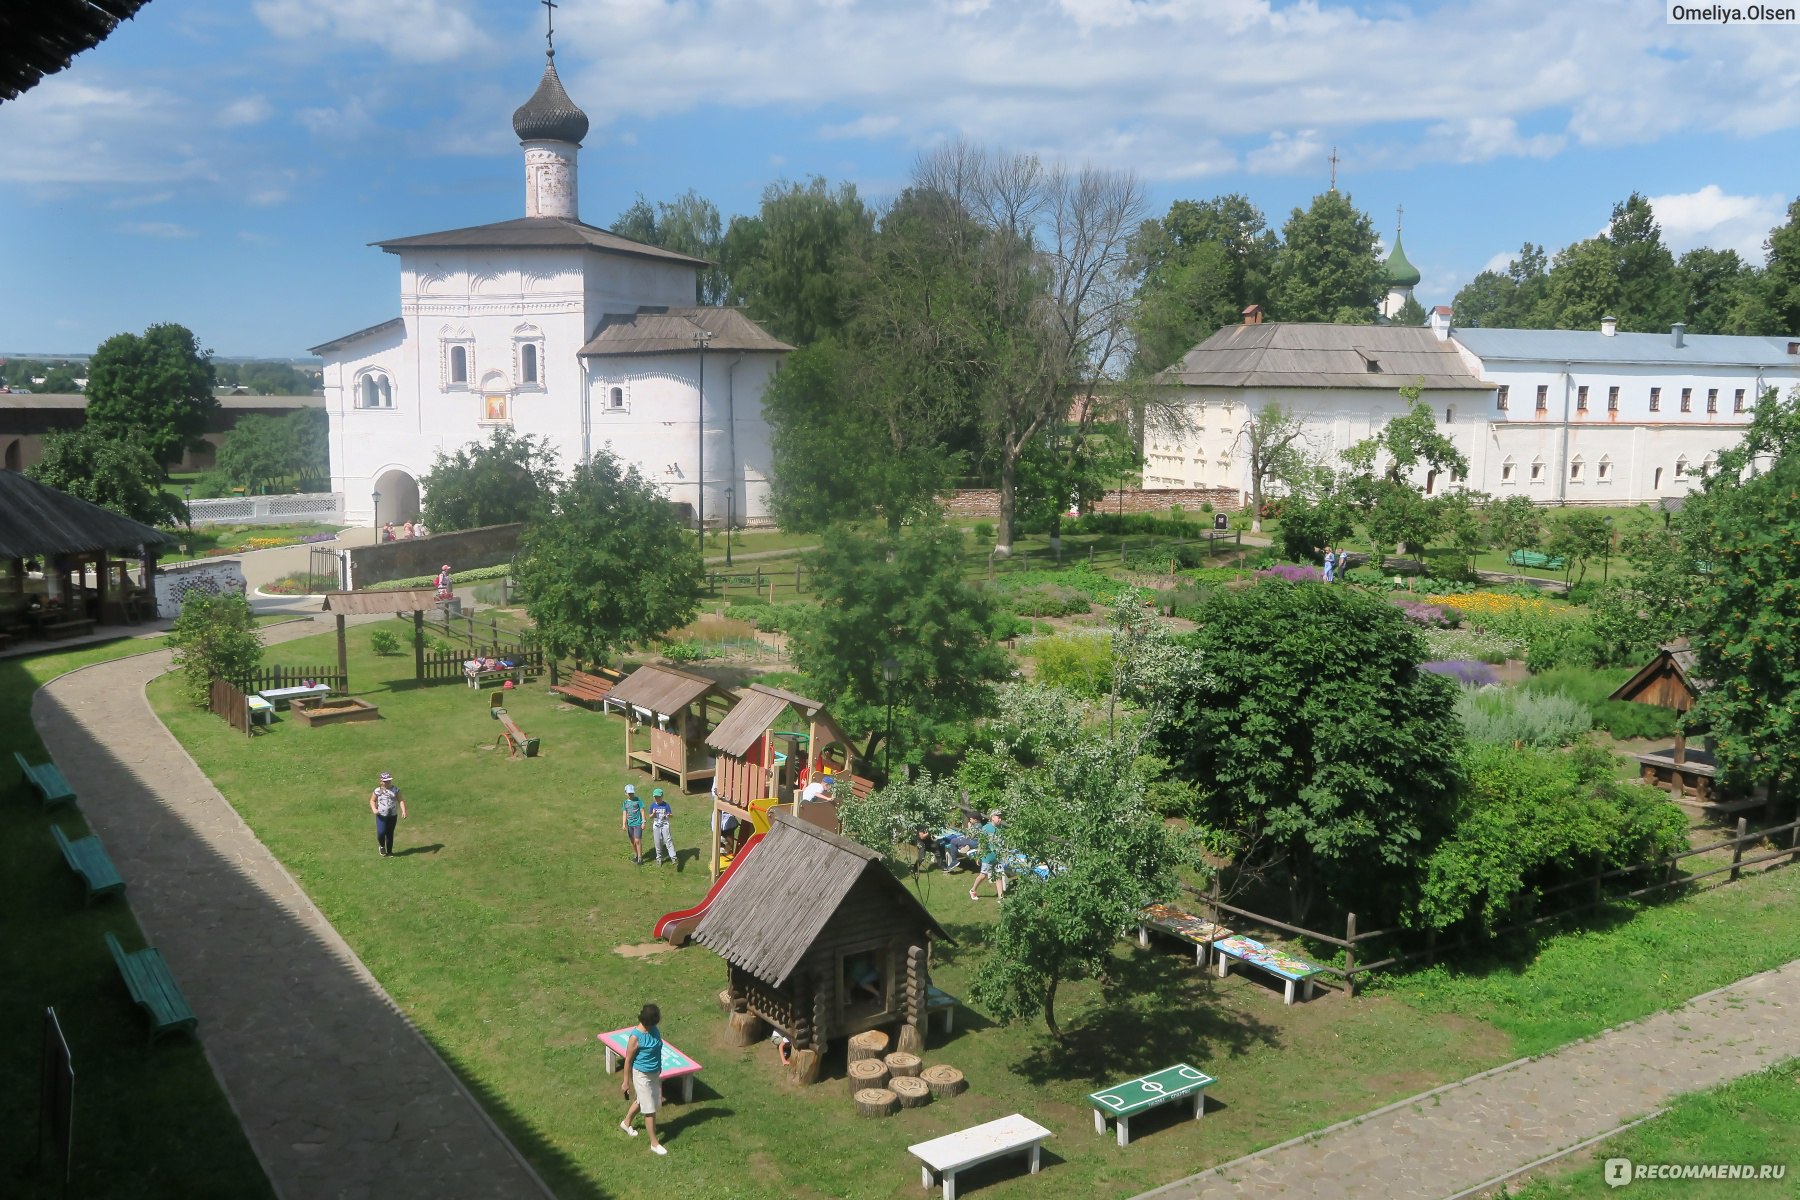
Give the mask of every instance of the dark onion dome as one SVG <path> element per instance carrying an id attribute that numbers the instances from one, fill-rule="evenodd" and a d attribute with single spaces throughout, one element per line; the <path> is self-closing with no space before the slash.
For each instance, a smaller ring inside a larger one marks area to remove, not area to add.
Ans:
<path id="1" fill-rule="evenodd" d="M 1392 286 L 1409 287 L 1418 285 L 1421 279 L 1420 273 L 1407 258 L 1404 253 L 1399 233 L 1397 232 L 1393 250 L 1384 264 L 1387 282 Z"/>
<path id="2" fill-rule="evenodd" d="M 521 142 L 545 140 L 579 144 L 589 131 L 589 118 L 566 94 L 555 69 L 553 59 L 547 59 L 544 75 L 532 97 L 513 114 L 513 126 Z"/>

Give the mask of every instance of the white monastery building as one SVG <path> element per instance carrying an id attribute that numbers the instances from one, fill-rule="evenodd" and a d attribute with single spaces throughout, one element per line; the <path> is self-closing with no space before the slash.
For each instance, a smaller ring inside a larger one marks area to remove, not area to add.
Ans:
<path id="1" fill-rule="evenodd" d="M 1684 496 L 1719 451 L 1738 442 L 1760 396 L 1771 387 L 1784 394 L 1800 382 L 1800 339 L 1688 334 L 1680 324 L 1665 333 L 1619 333 L 1609 317 L 1594 331 L 1452 329 L 1450 309 L 1434 309 L 1428 327 L 1264 323 L 1253 305 L 1243 324 L 1218 330 L 1160 376 L 1163 384 L 1181 389 L 1192 428 L 1178 435 L 1146 434 L 1145 488 L 1229 487 L 1250 494 L 1245 423 L 1271 403 L 1302 419 L 1308 452 L 1334 457 L 1408 410 L 1398 389 L 1414 385 L 1471 467 L 1468 480 L 1420 478 L 1427 493 L 1462 485 L 1500 498 L 1521 493 L 1542 504 L 1637 504 Z"/>
<path id="2" fill-rule="evenodd" d="M 577 155 L 590 123 L 561 86 L 551 49 L 540 85 L 512 119 L 525 154 L 525 215 L 519 219 L 374 243 L 400 260 L 400 316 L 312 348 L 323 360 L 334 490 L 345 493 L 347 520 L 397 522 L 419 513 L 420 481 L 438 455 L 487 438 L 496 427 L 549 438 L 565 471 L 607 447 L 691 512 L 699 505 L 707 525 L 767 520 L 769 439 L 760 397 L 789 348 L 734 309 L 697 306 L 699 259 L 625 238 L 579 221 Z"/>

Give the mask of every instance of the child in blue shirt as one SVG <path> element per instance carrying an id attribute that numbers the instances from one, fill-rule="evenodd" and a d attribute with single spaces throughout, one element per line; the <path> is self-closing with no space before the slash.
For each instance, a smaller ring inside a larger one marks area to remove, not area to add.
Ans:
<path id="1" fill-rule="evenodd" d="M 641 865 L 641 845 L 644 817 L 644 806 L 642 800 L 637 796 L 634 785 L 626 784 L 621 820 L 622 828 L 627 835 L 632 847 L 634 864 Z"/>

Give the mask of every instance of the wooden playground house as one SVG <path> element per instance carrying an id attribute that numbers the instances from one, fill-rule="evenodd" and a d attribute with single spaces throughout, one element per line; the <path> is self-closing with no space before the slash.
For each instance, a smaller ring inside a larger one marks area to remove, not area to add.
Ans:
<path id="1" fill-rule="evenodd" d="M 1608 699 L 1644 703 L 1672 709 L 1681 714 L 1688 712 L 1709 682 L 1697 676 L 1697 657 L 1693 650 L 1664 646 L 1655 657 L 1614 692 Z M 1640 767 L 1640 780 L 1669 792 L 1675 800 L 1717 805 L 1719 800 L 1713 755 L 1707 748 L 1689 748 L 1685 732 L 1678 727 L 1673 747 L 1634 756 Z"/>
<path id="2" fill-rule="evenodd" d="M 760 684 L 751 684 L 740 693 L 738 703 L 706 738 L 706 745 L 717 753 L 717 771 L 713 782 L 714 808 L 711 824 L 712 851 L 709 855 L 709 877 L 716 877 L 752 828 L 752 803 L 765 799 L 792 804 L 795 815 L 835 834 L 838 828 L 835 799 L 800 802 L 806 780 L 828 774 L 852 784 L 852 742 L 818 701 Z M 805 723 L 805 730 L 779 731 L 783 716 L 791 710 L 798 715 L 793 724 Z"/>
<path id="3" fill-rule="evenodd" d="M 731 693 L 716 681 L 663 665 L 645 665 L 612 687 L 605 703 L 620 708 L 626 718 L 625 747 L 627 769 L 645 768 L 654 780 L 668 774 L 686 792 L 714 778 L 715 764 L 707 736 L 715 716 L 727 713 L 735 701 Z M 649 726 L 649 749 L 632 748 L 642 725 Z"/>
<path id="4" fill-rule="evenodd" d="M 916 1054 L 922 1046 L 930 988 L 930 938 L 952 940 L 914 896 L 870 850 L 777 807 L 763 841 L 722 886 L 692 934 L 695 941 L 719 954 L 728 964 L 727 998 L 733 1039 L 744 1046 L 765 1036 L 764 1023 L 791 1039 L 797 1080 L 815 1083 L 826 1042 L 871 1030 L 899 1027 L 898 1048 Z"/>

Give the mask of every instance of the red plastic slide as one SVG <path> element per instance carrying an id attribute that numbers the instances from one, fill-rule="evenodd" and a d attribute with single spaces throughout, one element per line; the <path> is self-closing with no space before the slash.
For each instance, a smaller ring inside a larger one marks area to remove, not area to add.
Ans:
<path id="1" fill-rule="evenodd" d="M 749 856 L 765 835 L 758 832 L 749 839 L 714 883 L 699 904 L 690 908 L 669 913 L 660 918 L 653 930 L 653 938 L 662 939 L 666 937 L 673 946 L 680 947 L 685 942 L 716 896 L 735 871 Z"/>

